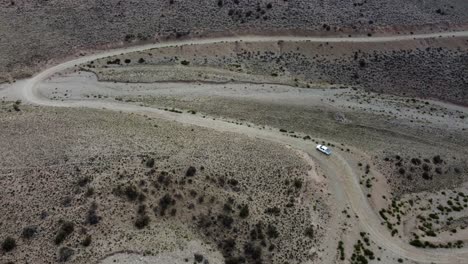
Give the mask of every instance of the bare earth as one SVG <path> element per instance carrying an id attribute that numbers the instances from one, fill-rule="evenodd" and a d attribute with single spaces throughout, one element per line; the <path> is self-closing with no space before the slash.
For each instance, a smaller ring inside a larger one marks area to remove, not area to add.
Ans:
<path id="1" fill-rule="evenodd" d="M 271 75 L 182 65 L 145 65 L 145 70 L 125 65 L 109 69 L 101 59 L 111 60 L 129 53 L 146 53 L 173 46 L 246 41 L 250 44 L 283 41 L 333 42 L 340 43 L 417 41 L 442 36 L 446 38 L 466 38 L 468 34 L 463 32 L 372 38 L 259 37 L 194 40 L 181 43 L 162 43 L 111 51 L 83 57 L 52 67 L 29 79 L 0 87 L 0 96 L 6 101 L 2 103 L 2 149 L 8 149 L 2 162 L 1 186 L 8 186 L 0 194 L 4 201 L 2 223 L 18 223 L 0 226 L 4 233 L 18 238 L 25 226 L 37 225 L 41 231 L 29 238 L 17 239 L 17 250 L 1 252 L 6 261 L 25 262 L 69 261 L 73 263 L 230 263 L 254 263 L 260 259 L 267 263 L 368 263 L 436 263 L 466 263 L 468 258 L 466 227 L 468 215 L 468 141 L 468 108 L 434 100 L 375 93 L 354 84 L 335 84 L 295 80 L 286 74 L 278 80 Z M 74 230 L 57 244 L 57 236 L 67 221 L 97 210 L 98 223 L 91 223 L 88 216 L 74 222 Z M 328 157 L 314 149 L 317 143 L 329 145 L 334 153 Z M 49 196 L 30 186 L 30 176 L 42 188 L 52 188 Z M 91 247 L 83 246 L 82 239 L 92 234 Z M 26 193 L 33 197 L 30 205 L 25 202 Z"/>

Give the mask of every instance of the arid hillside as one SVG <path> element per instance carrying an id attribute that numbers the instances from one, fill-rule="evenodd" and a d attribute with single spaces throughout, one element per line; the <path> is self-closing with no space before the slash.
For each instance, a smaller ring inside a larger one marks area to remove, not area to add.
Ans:
<path id="1" fill-rule="evenodd" d="M 28 76 L 37 70 L 37 66 L 49 61 L 99 47 L 151 40 L 164 40 L 168 38 L 197 37 L 209 35 L 228 35 L 240 33 L 270 34 L 274 33 L 291 34 L 353 34 L 373 35 L 382 33 L 434 31 L 461 28 L 468 23 L 468 6 L 464 0 L 394 1 L 383 0 L 373 1 L 325 1 L 283 0 L 279 1 L 213 0 L 192 1 L 184 0 L 137 0 L 123 1 L 117 0 L 101 1 L 81 0 L 73 1 L 51 0 L 38 1 L 24 0 L 12 0 L 0 2 L 0 23 L 2 27 L 0 34 L 0 81 L 4 81 Z"/>
<path id="2" fill-rule="evenodd" d="M 320 248 L 330 218 L 326 202 L 328 198 L 318 192 L 319 188 L 307 171 L 311 169 L 295 152 L 280 145 L 236 135 L 216 132 L 201 128 L 130 114 L 123 114 L 107 111 L 72 110 L 21 106 L 12 112 L 9 103 L 0 103 L 0 110 L 2 123 L 0 145 L 5 150 L 0 167 L 0 197 L 2 201 L 0 252 L 1 263 L 97 263 L 99 259 L 118 252 L 143 252 L 148 256 L 187 248 L 187 252 L 177 253 L 169 263 L 185 258 L 206 259 L 211 263 L 221 263 L 220 258 L 231 264 L 241 258 L 247 259 L 249 263 L 285 263 L 300 263 L 306 260 L 319 259 L 318 255 L 309 253 L 310 248 Z"/>

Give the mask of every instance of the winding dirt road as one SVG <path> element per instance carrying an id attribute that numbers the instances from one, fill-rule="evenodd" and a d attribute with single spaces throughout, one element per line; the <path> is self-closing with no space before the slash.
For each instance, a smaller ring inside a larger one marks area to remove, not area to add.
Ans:
<path id="1" fill-rule="evenodd" d="M 312 156 L 328 177 L 334 193 L 345 193 L 346 197 L 341 198 L 343 204 L 349 202 L 355 213 L 359 218 L 359 222 L 363 230 L 368 232 L 373 241 L 383 248 L 389 250 L 402 257 L 424 263 L 468 263 L 468 250 L 445 249 L 429 250 L 411 247 L 405 242 L 391 235 L 385 226 L 381 225 L 381 219 L 372 209 L 362 191 L 356 176 L 345 157 L 337 153 L 329 158 L 315 151 L 314 146 L 301 139 L 293 138 L 276 131 L 261 129 L 234 124 L 219 120 L 208 119 L 197 115 L 174 113 L 151 108 L 117 102 L 82 100 L 53 101 L 43 96 L 37 88 L 37 84 L 58 72 L 97 59 L 124 53 L 171 46 L 192 45 L 206 44 L 220 42 L 233 42 L 237 41 L 254 42 L 281 41 L 340 42 L 388 42 L 419 39 L 462 37 L 468 37 L 468 31 L 399 36 L 342 38 L 336 37 L 260 37 L 254 36 L 208 39 L 192 40 L 186 41 L 151 44 L 113 50 L 78 58 L 47 69 L 24 83 L 26 84 L 20 88 L 24 101 L 37 105 L 59 107 L 82 107 L 100 109 L 104 108 L 111 110 L 143 114 L 153 117 L 217 130 L 223 132 L 232 132 L 288 145 L 294 148 L 305 152 Z"/>

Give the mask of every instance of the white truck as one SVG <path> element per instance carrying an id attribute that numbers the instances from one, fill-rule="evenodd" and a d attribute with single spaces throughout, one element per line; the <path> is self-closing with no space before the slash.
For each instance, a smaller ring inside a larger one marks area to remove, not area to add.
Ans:
<path id="1" fill-rule="evenodd" d="M 319 144 L 319 145 L 316 146 L 316 149 L 321 152 L 327 155 L 331 155 L 332 152 L 331 151 L 328 147 L 324 146 Z"/>

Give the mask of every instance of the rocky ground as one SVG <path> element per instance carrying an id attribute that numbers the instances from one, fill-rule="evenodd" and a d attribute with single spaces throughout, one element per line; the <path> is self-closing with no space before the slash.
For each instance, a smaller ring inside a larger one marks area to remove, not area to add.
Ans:
<path id="1" fill-rule="evenodd" d="M 282 146 L 233 134 L 219 133 L 197 127 L 185 126 L 141 116 L 102 111 L 37 108 L 6 102 L 1 104 L 2 140 L 1 186 L 2 212 L 1 221 L 2 259 L 5 263 L 48 262 L 93 263 L 108 255 L 110 259 L 118 252 L 134 252 L 167 261 L 190 261 L 218 263 L 224 258 L 227 262 L 242 259 L 275 263 L 313 261 L 334 257 L 321 243 L 331 217 L 328 205 L 328 197 L 322 193 L 309 172 L 311 166 L 294 152 Z M 113 262 L 106 258 L 103 263 Z"/>
<path id="2" fill-rule="evenodd" d="M 137 83 L 135 79 L 130 83 L 99 82 L 96 76 L 88 72 L 70 72 L 58 75 L 41 85 L 40 89 L 47 97 L 57 101 L 97 100 L 113 102 L 123 102 L 162 109 L 170 112 L 216 118 L 246 126 L 275 129 L 292 137 L 328 138 L 334 141 L 358 148 L 364 152 L 349 154 L 347 158 L 355 161 L 354 168 L 358 175 L 362 190 L 390 234 L 416 247 L 454 249 L 464 246 L 464 220 L 466 216 L 465 200 L 466 187 L 467 133 L 466 110 L 462 107 L 429 100 L 425 100 L 373 93 L 360 89 L 326 85 L 322 88 L 316 84 L 307 88 L 268 84 L 234 83 Z M 357 256 L 367 249 L 375 254 L 372 260 L 389 258 L 390 262 L 396 258 L 373 243 L 370 239 L 342 222 L 345 258 L 353 255 L 349 250 L 358 248 Z M 341 216 L 354 218 L 349 207 L 342 212 Z M 349 247 L 356 242 L 358 247 Z M 341 147 L 345 154 L 347 147 Z M 131 78 L 138 78 L 138 73 Z"/>
<path id="3" fill-rule="evenodd" d="M 51 0 L 47 1 L 13 0 L 0 2 L 0 22 L 3 26 L 0 35 L 0 81 L 28 76 L 51 59 L 59 60 L 72 54 L 79 54 L 84 51 L 137 42 L 217 35 L 252 33 L 257 34 L 291 34 L 338 35 L 368 35 L 436 31 L 467 27 L 468 19 L 468 8 L 464 0 L 396 1 L 317 1 L 294 0 L 284 1 L 206 0 L 193 2 L 188 0 L 100 1 L 81 0 L 77 1 Z"/>
<path id="4" fill-rule="evenodd" d="M 289 42 L 233 43 L 182 46 L 148 50 L 94 60 L 54 74 L 28 91 L 24 81 L 0 86 L 0 147 L 3 151 L 0 163 L 2 211 L 0 225 L 1 258 L 7 263 L 35 262 L 108 263 L 409 263 L 445 262 L 462 263 L 467 241 L 468 193 L 468 128 L 465 85 L 466 38 L 456 40 L 438 39 L 403 41 L 397 45 Z M 314 151 L 315 144 L 329 145 L 335 154 L 329 157 Z M 24 105 L 23 98 L 47 106 Z M 430 99 L 437 98 L 458 103 L 454 104 Z"/>

